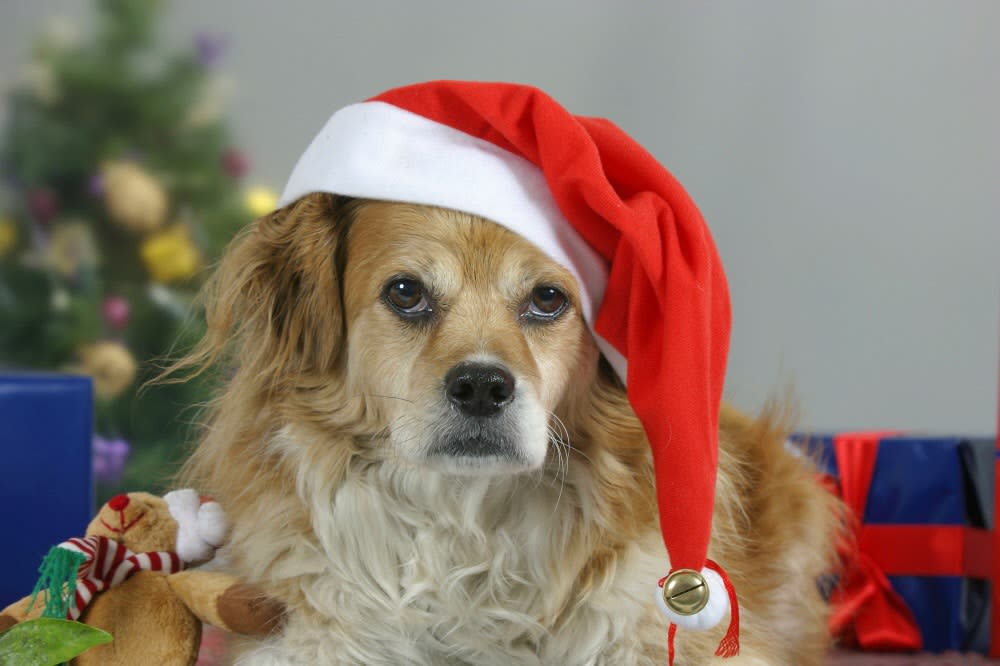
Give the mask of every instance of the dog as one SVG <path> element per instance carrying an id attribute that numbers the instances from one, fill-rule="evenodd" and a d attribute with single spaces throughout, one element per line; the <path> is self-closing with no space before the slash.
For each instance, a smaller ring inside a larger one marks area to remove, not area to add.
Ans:
<path id="1" fill-rule="evenodd" d="M 235 645 L 235 663 L 255 666 L 285 664 L 667 664 L 667 621 L 656 611 L 647 583 L 662 575 L 667 555 L 659 533 L 650 448 L 620 381 L 600 352 L 578 308 L 579 288 L 571 274 L 517 234 L 482 217 L 440 208 L 311 193 L 250 224 L 231 245 L 206 289 L 207 334 L 182 367 L 222 369 L 220 394 L 210 407 L 205 434 L 185 466 L 183 480 L 220 500 L 233 523 L 227 558 L 239 576 L 262 587 L 288 609 L 282 634 Z M 739 594 L 742 645 L 738 658 L 713 656 L 723 630 L 677 632 L 677 664 L 819 665 L 828 646 L 825 605 L 815 580 L 831 567 L 836 520 L 835 502 L 815 481 L 809 466 L 786 450 L 783 411 L 774 408 L 755 420 L 723 404 L 710 558 L 724 564 Z"/>

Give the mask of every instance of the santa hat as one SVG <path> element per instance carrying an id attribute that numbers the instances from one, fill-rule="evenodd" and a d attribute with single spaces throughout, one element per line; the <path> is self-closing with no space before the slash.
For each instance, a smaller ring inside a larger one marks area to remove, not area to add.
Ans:
<path id="1" fill-rule="evenodd" d="M 710 233 L 693 201 L 668 171 L 623 131 L 605 119 L 574 116 L 539 89 L 516 84 L 438 81 L 394 89 L 336 112 L 300 157 L 281 197 L 282 206 L 312 191 L 439 206 L 483 216 L 522 235 L 574 274 L 581 289 L 581 310 L 606 357 L 626 385 L 628 397 L 647 434 L 653 453 L 661 529 L 670 559 L 670 572 L 654 586 L 658 604 L 671 621 L 671 644 L 676 627 L 707 628 L 718 623 L 731 606 L 731 624 L 718 654 L 728 656 L 738 651 L 738 609 L 732 587 L 722 569 L 708 559 L 717 459 L 717 428 L 730 331 L 730 305 L 724 272 Z"/>

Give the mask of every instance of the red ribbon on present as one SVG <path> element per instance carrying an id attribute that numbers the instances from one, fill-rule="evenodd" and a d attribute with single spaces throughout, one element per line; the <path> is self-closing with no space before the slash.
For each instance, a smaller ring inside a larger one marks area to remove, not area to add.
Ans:
<path id="1" fill-rule="evenodd" d="M 1000 658 L 1000 394 L 998 394 L 997 417 L 997 449 L 995 467 L 993 534 L 993 551 L 999 556 L 995 558 L 992 564 L 991 607 L 991 627 L 989 657 Z"/>
<path id="2" fill-rule="evenodd" d="M 865 509 L 881 438 L 892 433 L 870 432 L 837 435 L 834 439 L 834 449 L 840 480 L 841 497 L 849 510 L 847 518 L 851 536 L 837 545 L 843 562 L 841 580 L 831 596 L 831 603 L 834 609 L 830 619 L 830 628 L 833 635 L 842 636 L 848 644 L 871 650 L 918 650 L 922 645 L 921 634 L 912 613 L 898 594 L 892 588 L 884 571 L 876 562 L 877 554 L 862 548 L 863 530 L 861 522 Z"/>
<path id="3" fill-rule="evenodd" d="M 923 643 L 915 618 L 903 600 L 891 587 L 886 575 L 964 576 L 993 579 L 993 536 L 988 530 L 951 525 L 861 525 L 881 440 L 895 432 L 842 433 L 834 438 L 834 451 L 840 478 L 840 494 L 849 510 L 848 518 L 851 536 L 837 546 L 844 565 L 840 583 L 830 599 L 834 609 L 830 622 L 831 631 L 853 645 L 869 650 L 919 650 Z M 994 638 L 997 624 L 994 617 Z"/>
<path id="4" fill-rule="evenodd" d="M 998 557 L 993 558 L 992 568 L 991 603 L 991 639 L 989 653 L 990 657 L 1000 658 L 1000 449 L 998 448 L 996 456 L 994 497 L 993 548 Z M 1000 397 L 998 395 L 998 402 L 997 443 L 1000 448 Z"/>

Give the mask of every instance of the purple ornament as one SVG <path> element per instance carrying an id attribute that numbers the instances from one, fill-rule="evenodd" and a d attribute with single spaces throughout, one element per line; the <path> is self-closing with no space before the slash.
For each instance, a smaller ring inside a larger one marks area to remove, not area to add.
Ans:
<path id="1" fill-rule="evenodd" d="M 126 299 L 120 296 L 113 295 L 105 298 L 102 304 L 102 315 L 107 325 L 113 330 L 120 331 L 124 329 L 128 324 L 130 312 L 130 304 Z"/>
<path id="2" fill-rule="evenodd" d="M 40 224 L 47 224 L 58 213 L 58 204 L 56 196 L 53 191 L 45 188 L 35 188 L 27 193 L 27 206 L 29 211 L 36 219 Z"/>
<path id="3" fill-rule="evenodd" d="M 225 40 L 219 35 L 200 32 L 195 37 L 195 44 L 198 55 L 198 59 L 201 64 L 206 67 L 212 66 L 218 62 L 225 49 Z"/>
<path id="4" fill-rule="evenodd" d="M 22 185 L 21 179 L 9 166 L 5 164 L 2 168 L 2 175 L 0 178 L 7 187 L 13 190 L 20 189 Z"/>
<path id="5" fill-rule="evenodd" d="M 105 190 L 105 180 L 102 174 L 95 174 L 89 178 L 87 188 L 88 193 L 95 197 L 103 195 Z"/>
<path id="6" fill-rule="evenodd" d="M 237 149 L 227 149 L 222 156 L 222 162 L 224 171 L 232 178 L 239 178 L 245 175 L 250 167 L 250 160 L 243 152 Z"/>
<path id="7" fill-rule="evenodd" d="M 92 468 L 95 479 L 101 482 L 114 483 L 120 479 L 126 462 L 130 454 L 130 447 L 127 441 L 120 438 L 114 439 L 105 438 L 95 434 L 92 440 Z"/>

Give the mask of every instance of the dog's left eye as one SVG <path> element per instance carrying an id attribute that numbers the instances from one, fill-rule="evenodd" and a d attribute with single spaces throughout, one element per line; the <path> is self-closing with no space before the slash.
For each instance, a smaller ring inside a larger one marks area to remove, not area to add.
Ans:
<path id="1" fill-rule="evenodd" d="M 398 278 L 389 282 L 384 289 L 384 297 L 387 303 L 395 310 L 401 314 L 408 315 L 416 315 L 429 313 L 431 309 L 424 287 L 419 281 L 407 278 Z"/>
<path id="2" fill-rule="evenodd" d="M 545 319 L 553 319 L 564 311 L 568 302 L 567 296 L 560 290 L 551 286 L 539 286 L 534 289 L 527 304 L 524 314 L 531 317 Z"/>

